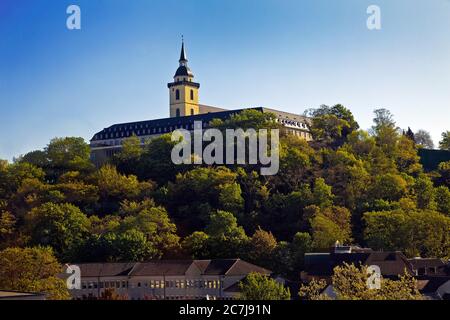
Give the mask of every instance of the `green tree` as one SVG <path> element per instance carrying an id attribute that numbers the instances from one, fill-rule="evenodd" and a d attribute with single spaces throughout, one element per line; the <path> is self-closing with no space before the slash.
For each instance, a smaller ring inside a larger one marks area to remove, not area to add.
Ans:
<path id="1" fill-rule="evenodd" d="M 327 250 L 334 245 L 336 241 L 340 241 L 341 243 L 345 243 L 351 241 L 351 231 L 350 214 L 349 210 L 343 207 L 333 207 L 321 209 L 315 206 L 309 206 L 306 211 L 309 218 L 313 239 L 312 246 L 317 250 Z"/>
<path id="2" fill-rule="evenodd" d="M 175 141 L 171 141 L 171 134 L 166 134 L 153 139 L 152 139 L 145 145 L 144 150 L 140 157 L 136 170 L 138 171 L 137 175 L 141 181 L 146 180 L 152 180 L 156 182 L 161 186 L 169 181 L 174 181 L 177 174 L 185 170 L 187 166 L 181 165 L 175 165 L 171 159 L 171 154 L 173 147 L 178 143 Z"/>
<path id="3" fill-rule="evenodd" d="M 441 186 L 435 189 L 435 197 L 437 205 L 437 210 L 445 214 L 450 215 L 450 190 L 445 186 Z"/>
<path id="4" fill-rule="evenodd" d="M 364 234 L 364 238 L 368 246 L 376 250 L 396 250 L 404 252 L 408 256 L 413 257 L 417 256 L 446 258 L 450 256 L 450 218 L 445 215 L 435 211 L 429 210 L 410 210 L 397 209 L 392 211 L 370 212 L 364 214 L 363 219 L 365 225 Z"/>
<path id="5" fill-rule="evenodd" d="M 348 264 L 344 263 L 344 265 L 335 267 L 332 279 L 333 288 L 337 296 L 337 300 L 421 300 L 422 298 L 417 287 L 417 281 L 405 271 L 405 275 L 399 275 L 400 279 L 396 281 L 382 278 L 379 289 L 370 289 L 367 284 L 369 276 L 367 269 L 367 266 L 358 267 L 352 264 Z"/>
<path id="6" fill-rule="evenodd" d="M 446 131 L 441 134 L 442 139 L 439 143 L 439 148 L 442 150 L 449 150 L 450 152 L 450 131 Z"/>
<path id="7" fill-rule="evenodd" d="M 271 268 L 272 266 L 273 253 L 277 246 L 277 241 L 271 232 L 264 231 L 259 227 L 255 232 L 251 238 L 249 243 L 248 256 L 249 260 L 254 263 L 263 267 Z"/>
<path id="8" fill-rule="evenodd" d="M 326 184 L 324 179 L 322 178 L 316 178 L 315 182 L 312 195 L 313 199 L 313 204 L 318 206 L 322 208 L 324 208 L 332 206 L 334 196 L 332 192 L 332 187 Z"/>
<path id="9" fill-rule="evenodd" d="M 323 293 L 323 292 L 327 286 L 327 282 L 323 279 L 315 280 L 317 279 L 313 279 L 307 284 L 302 284 L 299 291 L 299 296 L 301 300 L 331 300 L 331 298 L 327 295 Z"/>
<path id="10" fill-rule="evenodd" d="M 435 194 L 435 190 L 432 181 L 427 175 L 423 175 L 416 179 L 414 189 L 417 201 L 417 207 L 421 209 L 436 209 Z"/>
<path id="11" fill-rule="evenodd" d="M 62 300 L 69 299 L 70 295 L 67 289 L 65 282 L 56 276 L 63 271 L 61 265 L 56 259 L 51 249 L 43 247 L 36 247 L 34 248 L 8 248 L 0 252 L 0 287 L 4 290 L 13 290 L 17 291 L 47 293 L 47 299 Z"/>
<path id="12" fill-rule="evenodd" d="M 385 109 L 378 109 L 374 111 L 375 117 L 373 120 L 374 124 L 372 127 L 372 132 L 375 137 L 376 143 L 383 151 L 387 155 L 393 158 L 395 154 L 397 142 L 400 137 L 396 124 L 394 120 L 393 116 L 389 110 Z"/>
<path id="13" fill-rule="evenodd" d="M 312 239 L 310 234 L 305 232 L 299 232 L 294 235 L 292 242 L 290 246 L 291 247 L 292 261 L 292 265 L 294 273 L 298 274 L 300 270 L 304 270 L 304 261 L 305 253 L 311 252 L 313 244 Z"/>
<path id="14" fill-rule="evenodd" d="M 207 168 L 199 167 L 182 174 L 177 175 L 175 184 L 169 184 L 168 199 L 168 210 L 173 213 L 174 218 L 183 228 L 188 233 L 203 229 L 208 221 L 211 213 L 215 210 L 229 210 L 237 216 L 243 207 L 243 200 L 240 187 L 237 181 L 237 174 L 225 167 Z"/>
<path id="15" fill-rule="evenodd" d="M 90 160 L 90 148 L 83 138 L 75 137 L 67 137 L 65 138 L 58 138 L 52 139 L 45 149 L 44 152 L 46 153 L 48 160 L 47 175 L 50 180 L 54 181 L 62 174 L 69 171 L 78 171 L 86 173 L 92 172 L 94 170 L 94 166 Z"/>
<path id="16" fill-rule="evenodd" d="M 359 128 L 358 124 L 355 120 L 350 110 L 339 104 L 331 107 L 324 105 L 317 109 L 308 110 L 306 113 L 313 118 L 310 127 L 310 129 L 314 138 L 315 139 L 322 142 L 326 145 L 333 147 L 339 147 L 344 143 L 348 135 Z"/>
<path id="17" fill-rule="evenodd" d="M 371 187 L 371 194 L 374 200 L 379 199 L 390 201 L 396 201 L 403 197 L 406 194 L 408 185 L 404 178 L 400 175 L 396 174 L 388 173 L 387 174 L 376 176 L 374 182 Z"/>
<path id="18" fill-rule="evenodd" d="M 250 273 L 245 279 L 244 281 L 240 282 L 239 287 L 241 291 L 240 300 L 290 300 L 290 293 L 289 289 L 284 287 L 283 284 L 279 283 L 265 275 L 260 274 L 256 273 Z"/>
<path id="19" fill-rule="evenodd" d="M 146 239 L 154 248 L 155 256 L 161 257 L 164 255 L 173 254 L 177 252 L 179 248 L 179 238 L 176 233 L 177 229 L 175 224 L 171 221 L 165 208 L 159 206 L 155 206 L 152 202 L 144 201 L 138 213 L 134 215 L 126 216 L 115 231 L 120 234 L 129 230 L 136 230 L 143 233 Z"/>
<path id="20" fill-rule="evenodd" d="M 208 243 L 209 237 L 205 232 L 197 231 L 186 237 L 181 243 L 181 246 L 184 252 L 188 254 L 191 258 L 196 259 L 208 258 L 210 256 L 208 248 Z"/>
<path id="21" fill-rule="evenodd" d="M 209 240 L 210 252 L 218 257 L 226 257 L 239 256 L 239 255 L 247 245 L 249 240 L 245 233 L 244 229 L 240 226 L 238 226 L 236 217 L 232 213 L 220 210 L 211 214 L 210 221 L 205 230 L 207 235 L 209 236 Z"/>
<path id="22" fill-rule="evenodd" d="M 75 246 L 84 241 L 88 234 L 90 225 L 89 219 L 76 207 L 70 204 L 60 204 L 46 203 L 34 209 L 25 217 L 25 226 L 27 231 L 30 236 L 30 242 L 34 245 L 40 245 L 51 246 L 55 251 L 59 257 L 66 259 L 70 257 Z"/>
<path id="23" fill-rule="evenodd" d="M 113 161 L 117 166 L 119 171 L 126 174 L 138 174 L 138 167 L 140 163 L 141 157 L 144 151 L 144 150 L 141 144 L 141 140 L 136 136 L 134 135 L 123 140 L 121 151 L 114 155 Z"/>

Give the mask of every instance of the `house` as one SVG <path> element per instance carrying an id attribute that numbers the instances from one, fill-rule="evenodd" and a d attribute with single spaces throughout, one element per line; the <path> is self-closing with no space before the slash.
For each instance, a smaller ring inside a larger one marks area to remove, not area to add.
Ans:
<path id="1" fill-rule="evenodd" d="M 381 275 L 385 278 L 395 279 L 406 272 L 412 275 L 415 273 L 411 264 L 403 253 L 398 251 L 392 252 L 380 252 L 367 248 L 362 248 L 354 246 L 335 246 L 327 253 L 305 253 L 305 269 L 301 274 L 301 281 L 308 282 L 314 279 L 323 279 L 330 283 L 334 268 L 344 264 L 364 265 L 368 266 L 375 265 L 380 268 Z"/>
<path id="2" fill-rule="evenodd" d="M 238 284 L 250 273 L 256 272 L 269 276 L 271 271 L 238 259 L 217 259 L 213 260 L 165 260 L 131 263 L 86 263 L 76 264 L 81 270 L 81 288 L 69 290 L 75 299 L 94 298 L 100 297 L 105 290 L 112 289 L 119 295 L 135 300 L 147 299 L 170 300 L 196 300 L 208 297 L 212 299 L 235 299 L 239 294 Z"/>
<path id="3" fill-rule="evenodd" d="M 332 298 L 336 296 L 331 284 L 334 267 L 343 265 L 344 263 L 357 265 L 378 266 L 382 277 L 385 278 L 395 280 L 405 273 L 415 277 L 419 291 L 427 298 L 432 299 L 450 299 L 450 265 L 448 261 L 434 258 L 420 258 L 408 259 L 403 253 L 398 251 L 386 252 L 375 251 L 369 248 L 362 248 L 355 246 L 340 246 L 338 244 L 327 253 L 305 253 L 305 269 L 301 274 L 301 282 L 307 283 L 314 279 L 317 280 L 322 279 L 326 281 L 328 285 L 323 292 Z"/>
<path id="4" fill-rule="evenodd" d="M 194 74 L 188 66 L 188 62 L 183 41 L 179 62 L 179 66 L 173 78 L 173 82 L 168 83 L 169 95 L 169 118 L 114 124 L 96 133 L 90 141 L 91 155 L 91 160 L 98 166 L 106 162 L 116 153 L 121 150 L 124 139 L 136 135 L 140 140 L 143 146 L 147 140 L 172 132 L 177 129 L 194 130 L 194 122 L 201 123 L 201 129 L 207 129 L 212 119 L 225 120 L 236 114 L 243 111 L 244 109 L 227 110 L 219 107 L 199 104 L 199 94 L 200 84 L 194 81 Z M 276 115 L 276 121 L 281 124 L 286 133 L 298 136 L 306 140 L 312 140 L 312 135 L 309 129 L 310 119 L 302 115 L 261 107 L 249 108 L 262 113 L 270 113 Z"/>

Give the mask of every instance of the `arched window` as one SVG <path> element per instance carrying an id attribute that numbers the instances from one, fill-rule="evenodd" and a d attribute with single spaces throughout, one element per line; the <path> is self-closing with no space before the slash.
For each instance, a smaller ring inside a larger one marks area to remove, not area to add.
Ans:
<path id="1" fill-rule="evenodd" d="M 179 100 L 180 98 L 180 92 L 177 88 L 176 93 L 176 100 Z"/>
<path id="2" fill-rule="evenodd" d="M 191 109 L 191 115 L 194 115 L 194 109 Z"/>
<path id="3" fill-rule="evenodd" d="M 190 90 L 190 96 L 191 100 L 194 100 L 194 91 L 192 90 Z"/>
<path id="4" fill-rule="evenodd" d="M 180 109 L 177 108 L 176 111 L 176 117 L 180 117 Z"/>

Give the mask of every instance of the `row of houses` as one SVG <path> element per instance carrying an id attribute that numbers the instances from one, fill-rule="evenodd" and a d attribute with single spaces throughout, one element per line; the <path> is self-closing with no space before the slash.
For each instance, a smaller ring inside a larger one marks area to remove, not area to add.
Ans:
<path id="1" fill-rule="evenodd" d="M 90 263 L 74 264 L 80 268 L 81 282 L 81 288 L 69 290 L 74 299 L 93 299 L 101 297 L 105 291 L 112 289 L 120 296 L 133 300 L 155 299 L 160 300 L 195 300 L 207 298 L 225 300 L 236 299 L 239 293 L 239 282 L 249 274 L 254 272 L 270 276 L 271 271 L 239 259 L 217 259 L 215 260 L 164 260 L 134 263 Z"/>
<path id="2" fill-rule="evenodd" d="M 288 282 L 266 269 L 239 259 L 191 260 L 163 260 L 143 262 L 117 263 L 89 263 L 71 264 L 79 267 L 80 287 L 69 290 L 74 299 L 98 299 L 102 297 L 109 291 L 113 291 L 117 295 L 125 299 L 136 300 L 199 300 L 203 299 L 220 300 L 230 300 L 238 298 L 240 293 L 239 283 L 250 273 L 258 273 L 270 276 L 278 281 L 291 287 L 292 297 L 296 296 L 299 285 L 307 283 L 314 279 L 323 279 L 328 282 L 327 293 L 333 293 L 331 282 L 334 268 L 345 263 L 359 265 L 378 266 L 382 277 L 395 280 L 406 272 L 416 278 L 420 292 L 428 299 L 450 299 L 450 262 L 439 259 L 427 259 L 419 258 L 409 259 L 401 252 L 396 251 L 386 252 L 374 251 L 368 248 L 362 248 L 355 246 L 343 246 L 337 245 L 328 252 L 322 253 L 306 253 L 305 258 L 305 269 L 299 274 L 300 282 Z M 5 291 L 0 291 L 0 299 L 17 300 L 44 300 L 46 296 L 42 294 Z M 62 276 L 68 281 L 72 278 L 69 271 Z"/>
<path id="3" fill-rule="evenodd" d="M 425 297 L 431 299 L 450 299 L 450 263 L 441 259 L 431 258 L 418 258 L 408 259 L 401 251 L 391 251 L 387 252 L 375 251 L 369 248 L 362 248 L 355 246 L 343 246 L 337 245 L 326 253 L 309 253 L 305 254 L 305 269 L 301 273 L 300 278 L 303 283 L 307 283 L 314 279 L 324 279 L 330 286 L 325 290 L 328 292 L 332 291 L 331 284 L 331 278 L 335 267 L 345 263 L 357 265 L 378 266 L 382 277 L 394 280 L 398 279 L 399 275 L 408 274 L 414 276 L 418 281 L 418 288 Z"/>

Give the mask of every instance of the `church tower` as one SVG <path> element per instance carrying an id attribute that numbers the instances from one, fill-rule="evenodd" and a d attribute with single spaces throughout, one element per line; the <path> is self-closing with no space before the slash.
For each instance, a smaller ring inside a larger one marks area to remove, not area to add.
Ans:
<path id="1" fill-rule="evenodd" d="M 194 115 L 199 114 L 199 96 L 198 96 L 200 85 L 199 83 L 193 82 L 194 75 L 188 67 L 187 65 L 188 59 L 187 61 L 183 40 L 182 42 L 181 52 L 179 62 L 179 66 L 174 76 L 174 82 L 168 83 L 170 99 L 170 117 L 176 117 Z"/>

